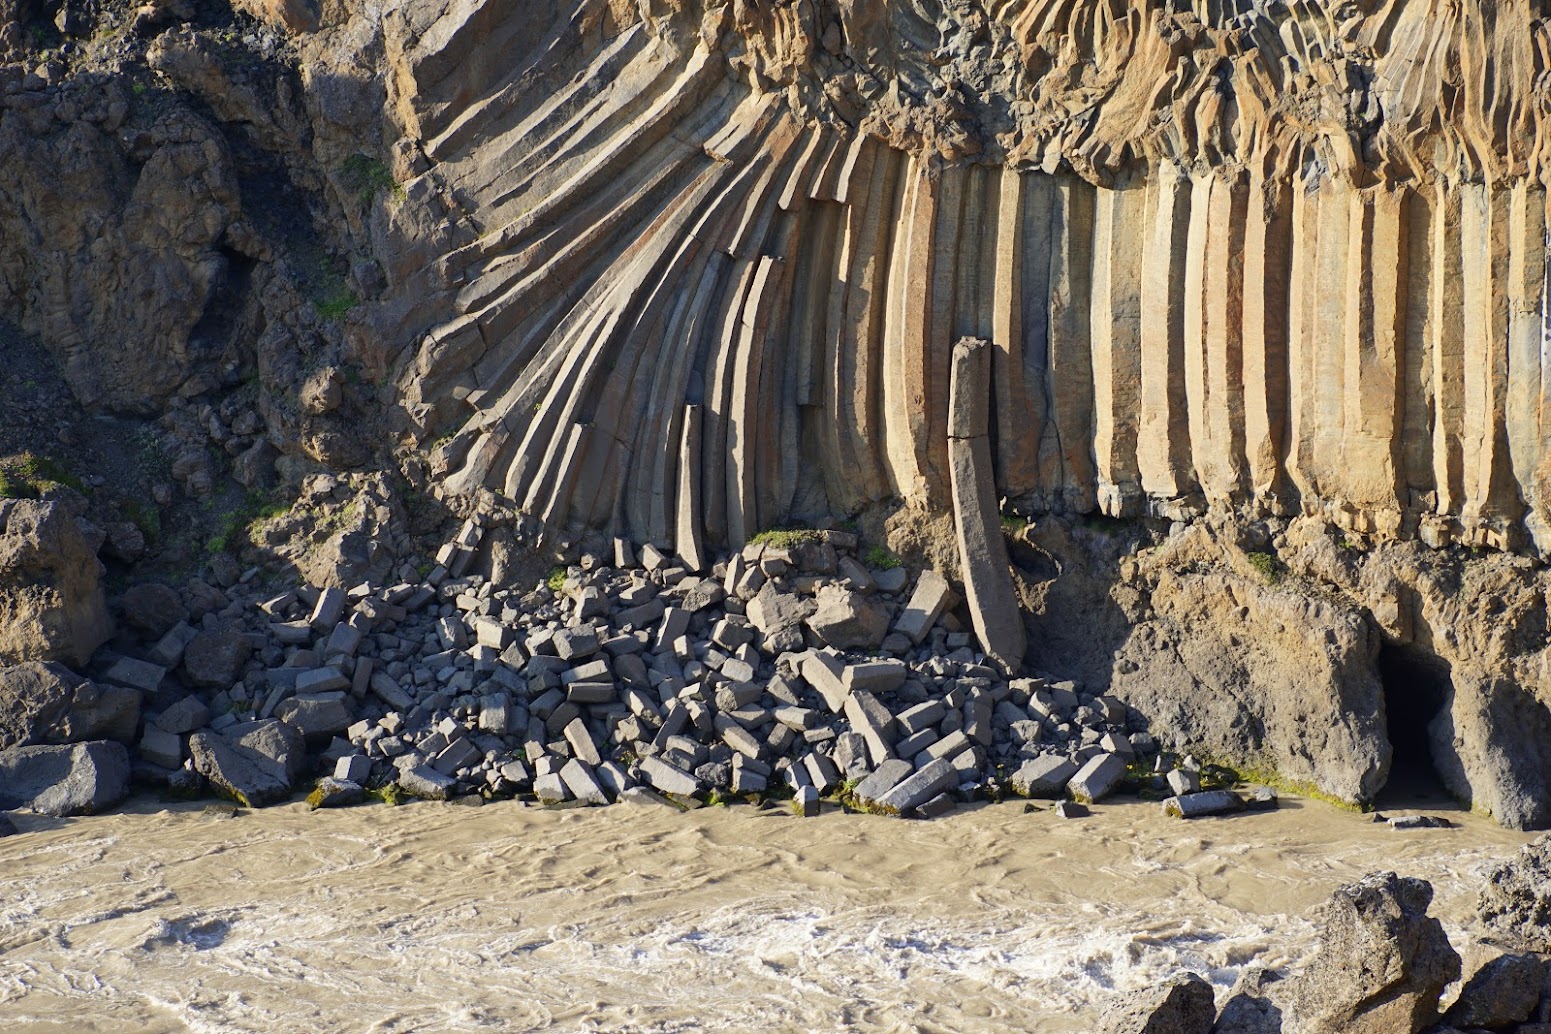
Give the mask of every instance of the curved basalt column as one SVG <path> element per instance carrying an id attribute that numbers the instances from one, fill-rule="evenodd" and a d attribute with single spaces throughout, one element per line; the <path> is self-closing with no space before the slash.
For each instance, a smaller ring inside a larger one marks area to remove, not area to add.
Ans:
<path id="1" fill-rule="evenodd" d="M 1543 550 L 1551 545 L 1546 364 L 1551 348 L 1545 124 L 1551 108 L 1551 28 L 1530 0 L 1461 5 L 1439 1 L 1135 4 L 1118 0 L 868 4 L 578 4 L 564 10 L 472 0 L 392 30 L 399 115 L 428 162 L 409 199 L 438 194 L 468 227 L 470 241 L 409 284 L 444 291 L 443 320 L 422 337 L 400 379 L 405 414 L 456 492 L 488 488 L 551 524 L 628 536 L 699 556 L 795 518 L 850 512 L 896 496 L 945 510 L 951 504 L 947 390 L 953 342 L 968 336 L 992 342 L 994 494 L 1029 512 L 1322 514 L 1357 534 Z"/>

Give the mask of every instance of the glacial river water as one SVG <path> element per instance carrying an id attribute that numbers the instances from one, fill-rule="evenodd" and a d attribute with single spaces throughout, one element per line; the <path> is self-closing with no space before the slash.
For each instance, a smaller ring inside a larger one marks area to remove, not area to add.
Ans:
<path id="1" fill-rule="evenodd" d="M 217 820 L 194 806 L 139 802 L 121 814 L 62 821 L 19 816 L 23 834 L 0 841 L 0 1029 L 8 1032 L 645 1031 L 1085 1031 L 1126 992 L 1188 967 L 1226 988 L 1247 962 L 1297 965 L 1313 944 L 1310 910 L 1339 884 L 1380 868 L 1433 880 L 1435 907 L 1458 942 L 1483 872 L 1529 839 L 1455 811 L 1452 830 L 1400 832 L 1313 802 L 1285 802 L 1281 812 L 1182 823 L 1139 801 L 1104 806 L 1086 820 L 1065 821 L 1014 803 L 976 807 L 929 823 L 830 813 L 813 820 L 744 806 L 679 813 L 645 806 L 557 812 L 507 803 L 477 808 L 431 803 L 310 813 L 299 803 Z"/>

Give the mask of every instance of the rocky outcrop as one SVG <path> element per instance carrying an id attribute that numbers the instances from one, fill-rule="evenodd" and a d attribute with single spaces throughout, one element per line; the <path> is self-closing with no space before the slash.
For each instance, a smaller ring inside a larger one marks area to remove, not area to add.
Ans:
<path id="1" fill-rule="evenodd" d="M 1295 982 L 1290 982 L 1286 1011 L 1287 1028 L 1305 1034 L 1391 1034 L 1420 1031 L 1436 1020 L 1443 988 L 1460 976 L 1460 961 L 1438 920 L 1427 916 L 1433 888 L 1424 880 L 1397 877 L 1394 873 L 1377 873 L 1339 889 L 1319 913 L 1321 948 Z"/>
<path id="2" fill-rule="evenodd" d="M 1541 550 L 1548 544 L 1540 349 L 1547 322 L 1544 104 L 1534 56 L 1551 46 L 1546 24 L 1528 1 L 1455 7 L 1436 2 L 1136 5 L 1029 0 L 996 8 L 932 4 L 704 5 L 683 0 L 642 15 L 599 3 L 566 6 L 541 23 L 492 3 L 406 6 L 384 22 L 397 119 L 425 158 L 405 208 L 461 211 L 472 237 L 398 283 L 443 299 L 444 317 L 416 346 L 399 379 L 406 425 L 436 449 L 452 490 L 492 489 L 554 526 L 579 525 L 671 545 L 691 508 L 707 546 L 732 545 L 790 517 L 856 510 L 895 497 L 942 509 L 949 496 L 949 343 L 966 334 L 993 342 L 995 492 L 1034 512 L 1320 514 L 1353 534 Z"/>
<path id="3" fill-rule="evenodd" d="M 134 738 L 140 719 L 141 693 L 129 688 L 97 684 L 56 663 L 30 662 L 0 669 L 0 750 L 21 746 L 107 739 L 129 742 Z"/>
<path id="4" fill-rule="evenodd" d="M 96 555 L 104 534 L 83 520 L 81 506 L 68 500 L 0 499 L 0 664 L 58 660 L 82 666 L 111 632 L 112 625 L 99 579 L 103 568 Z"/>
<path id="5" fill-rule="evenodd" d="M 1487 875 L 1478 906 L 1478 921 L 1484 932 L 1490 939 L 1513 950 L 1551 954 L 1551 836 L 1543 836 L 1522 849 L 1516 858 L 1495 868 Z"/>

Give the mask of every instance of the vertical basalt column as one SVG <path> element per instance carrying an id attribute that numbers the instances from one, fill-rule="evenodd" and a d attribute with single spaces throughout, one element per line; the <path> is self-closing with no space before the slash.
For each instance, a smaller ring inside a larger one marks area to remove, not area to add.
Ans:
<path id="1" fill-rule="evenodd" d="M 1464 385 L 1464 464 L 1466 472 L 1464 518 L 1486 523 L 1518 518 L 1522 514 L 1509 462 L 1507 435 L 1509 293 L 1508 286 L 1509 246 L 1509 191 L 1504 188 L 1472 184 L 1463 187 L 1462 240 L 1469 244 L 1462 248 L 1465 322 L 1469 332 L 1465 340 Z M 1483 525 L 1481 543 L 1502 548 L 1508 546 Z"/>
<path id="2" fill-rule="evenodd" d="M 1514 477 L 1532 514 L 1528 524 L 1542 551 L 1547 545 L 1546 511 L 1548 502 L 1538 476 L 1547 454 L 1543 432 L 1545 416 L 1543 409 L 1546 388 L 1542 349 L 1551 344 L 1545 336 L 1547 254 L 1546 191 L 1539 186 L 1523 182 L 1514 188 L 1510 218 L 1508 438 Z"/>
<path id="3" fill-rule="evenodd" d="M 1356 506 L 1357 531 L 1394 533 L 1399 521 L 1397 454 L 1398 431 L 1404 419 L 1404 400 L 1400 394 L 1401 360 L 1406 345 L 1403 340 L 1405 261 L 1404 196 L 1396 190 L 1350 194 L 1347 275 L 1347 313 L 1343 351 L 1344 402 L 1341 467 L 1334 483 L 1342 497 Z"/>
<path id="4" fill-rule="evenodd" d="M 1097 467 L 1099 508 L 1111 517 L 1128 517 L 1140 514 L 1142 499 L 1136 451 L 1141 369 L 1141 238 L 1145 209 L 1145 191 L 1129 185 L 1119 189 L 1100 189 L 1097 194 L 1092 295 L 1092 361 L 1094 384 L 1094 450 Z"/>
<path id="5" fill-rule="evenodd" d="M 964 338 L 952 350 L 947 442 L 955 523 L 964 583 L 973 625 L 986 655 L 1008 675 L 1020 668 L 1026 648 L 1026 635 L 1002 534 L 989 436 L 990 387 L 993 347 L 982 339 Z"/>
<path id="6" fill-rule="evenodd" d="M 1277 513 L 1284 504 L 1283 463 L 1287 425 L 1287 335 L 1289 278 L 1292 243 L 1289 187 L 1285 182 L 1258 174 L 1251 178 L 1245 226 L 1243 325 L 1244 446 L 1254 500 L 1263 508 Z"/>
<path id="7" fill-rule="evenodd" d="M 1150 227 L 1143 249 L 1140 398 L 1141 416 L 1138 444 L 1138 462 L 1144 491 L 1154 499 L 1171 500 L 1191 493 L 1196 489 L 1190 461 L 1190 437 L 1186 407 L 1184 356 L 1185 347 L 1184 306 L 1191 184 L 1178 167 L 1165 161 L 1148 187 Z"/>
<path id="8" fill-rule="evenodd" d="M 1434 478 L 1437 496 L 1436 508 L 1439 515 L 1458 516 L 1463 505 L 1464 477 L 1462 444 L 1464 403 L 1463 394 L 1464 317 L 1460 194 L 1440 184 L 1435 195 L 1432 225 L 1432 262 L 1429 347 L 1432 369 Z"/>

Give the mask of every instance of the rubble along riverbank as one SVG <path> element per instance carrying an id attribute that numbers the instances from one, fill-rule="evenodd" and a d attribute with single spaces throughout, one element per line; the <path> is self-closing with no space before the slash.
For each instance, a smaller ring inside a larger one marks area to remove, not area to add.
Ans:
<path id="1" fill-rule="evenodd" d="M 276 803 L 312 786 L 315 807 L 355 803 L 368 794 L 441 799 L 470 795 L 592 805 L 650 793 L 687 806 L 729 798 L 791 797 L 808 814 L 827 796 L 855 808 L 896 815 L 940 816 L 969 799 L 1013 795 L 1097 801 L 1124 785 L 1174 800 L 1172 811 L 1183 816 L 1276 802 L 1265 789 L 1246 802 L 1229 792 L 1201 798 L 1203 766 L 1163 756 L 1144 715 L 1068 680 L 1010 669 L 986 657 L 953 615 L 954 591 L 931 569 L 912 577 L 887 553 L 859 557 L 857 537 L 844 531 L 793 531 L 766 536 L 697 575 L 677 558 L 617 541 L 613 557 L 587 556 L 524 593 L 467 573 L 482 530 L 467 522 L 418 581 L 343 588 L 300 585 L 279 594 L 230 590 L 223 607 L 196 616 L 176 593 L 155 584 L 132 589 L 122 600 L 126 626 L 139 632 L 98 657 L 87 682 L 56 666 L 33 666 L 31 681 L 55 687 L 79 728 L 84 696 L 113 702 L 115 721 L 95 723 L 135 736 L 133 758 L 106 742 L 91 749 L 50 745 L 49 730 L 22 730 L 24 746 L 0 753 L 11 775 L 6 803 L 60 814 L 101 809 L 125 793 L 131 779 L 189 797 L 211 792 L 248 806 Z"/>

